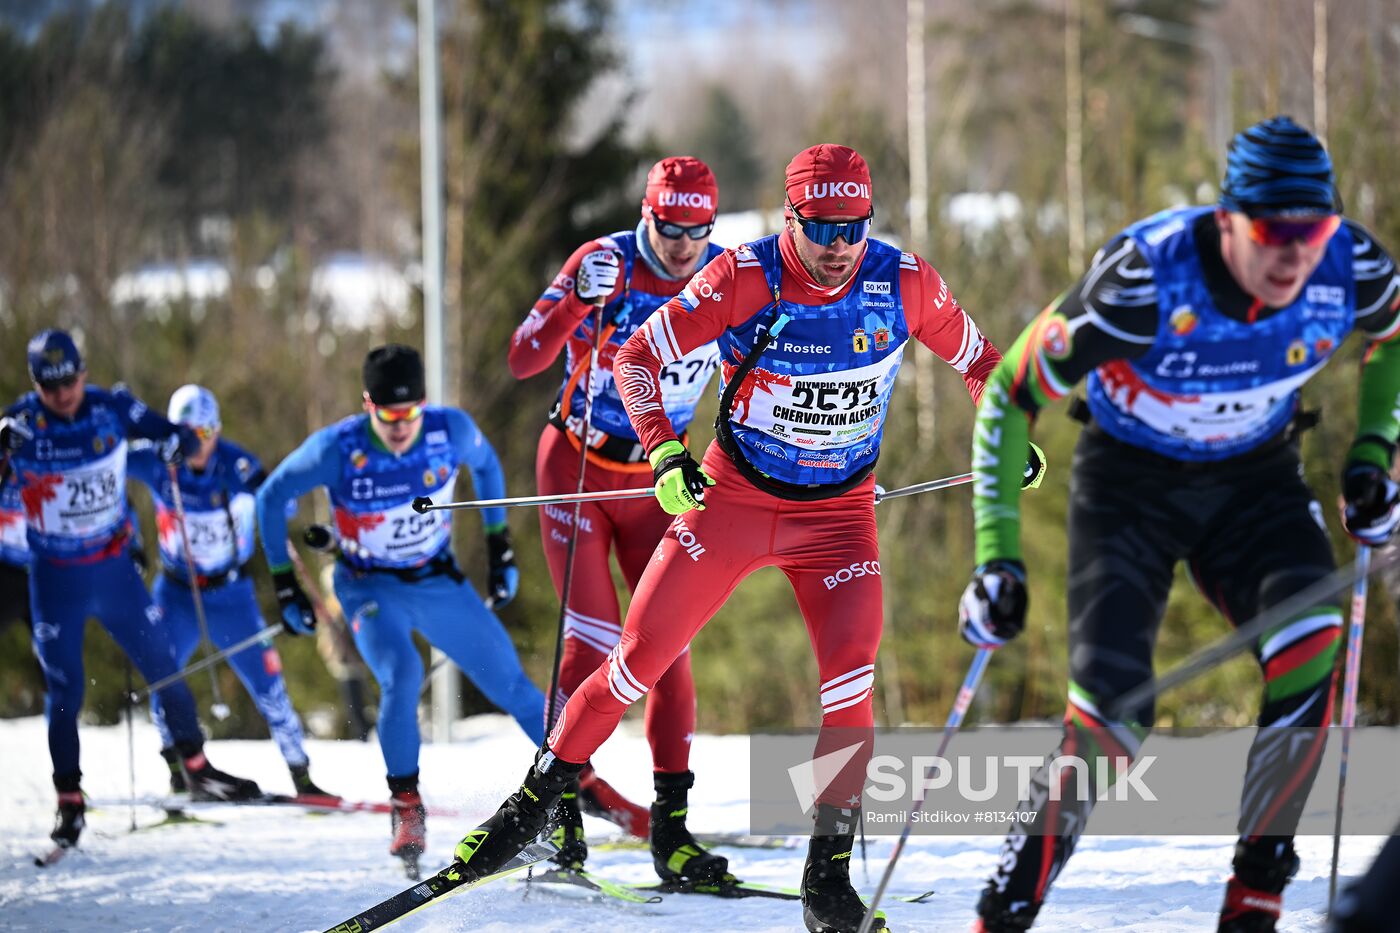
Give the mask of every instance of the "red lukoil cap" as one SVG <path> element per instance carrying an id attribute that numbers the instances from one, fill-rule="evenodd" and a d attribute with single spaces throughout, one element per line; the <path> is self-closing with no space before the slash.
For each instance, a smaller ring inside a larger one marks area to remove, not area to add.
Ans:
<path id="1" fill-rule="evenodd" d="M 681 156 L 662 159 L 649 170 L 646 182 L 646 201 L 660 220 L 688 226 L 710 222 L 716 214 L 718 203 L 718 188 L 714 175 L 705 163 L 693 157 Z"/>
<path id="2" fill-rule="evenodd" d="M 832 144 L 818 144 L 797 154 L 787 166 L 785 178 L 786 193 L 789 201 L 804 218 L 815 218 L 845 215 L 863 217 L 871 212 L 872 184 L 868 165 L 860 155 L 849 147 Z"/>

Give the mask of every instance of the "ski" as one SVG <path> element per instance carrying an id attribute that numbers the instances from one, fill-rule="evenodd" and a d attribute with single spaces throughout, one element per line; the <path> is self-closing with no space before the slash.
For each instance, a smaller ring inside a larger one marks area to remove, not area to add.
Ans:
<path id="1" fill-rule="evenodd" d="M 163 818 L 156 822 L 138 826 L 130 831 L 134 833 L 180 825 L 195 825 L 224 826 L 223 822 L 215 820 L 206 819 L 187 812 L 183 809 L 167 809 Z"/>
<path id="2" fill-rule="evenodd" d="M 392 803 L 376 801 L 351 801 L 329 796 L 266 794 L 259 797 L 245 800 L 195 799 L 181 796 L 151 797 L 139 797 L 134 801 L 135 805 L 164 810 L 185 810 L 221 806 L 287 806 L 315 812 L 376 813 L 385 814 L 393 812 Z M 460 818 L 464 815 L 461 811 L 449 808 L 427 807 L 427 815 L 451 819 Z M 114 808 L 130 806 L 132 800 L 99 800 L 90 800 L 90 806 Z"/>
<path id="3" fill-rule="evenodd" d="M 694 838 L 705 848 L 723 847 L 766 849 L 789 849 L 798 848 L 805 840 L 796 837 L 776 836 L 766 836 L 738 833 L 694 833 Z M 649 841 L 629 836 L 609 838 L 596 843 L 590 843 L 590 847 L 599 851 L 626 850 L 649 850 L 650 845 Z"/>
<path id="4" fill-rule="evenodd" d="M 626 903 L 645 904 L 659 903 L 664 899 L 657 894 L 648 895 L 640 893 L 631 886 L 610 881 L 585 870 L 554 868 L 520 881 L 525 884 L 538 883 L 548 885 L 566 885 L 578 887 L 600 895 L 613 898 Z"/>
<path id="5" fill-rule="evenodd" d="M 535 841 L 508 861 L 500 871 L 471 881 L 461 872 L 462 864 L 456 861 L 426 879 L 327 929 L 324 933 L 356 933 L 383 928 L 428 906 L 465 890 L 492 882 L 537 862 L 551 858 L 559 852 L 558 847 L 548 841 Z"/>
<path id="6" fill-rule="evenodd" d="M 801 901 L 801 892 L 794 888 L 786 888 L 740 881 L 736 878 L 719 884 L 698 883 L 690 880 L 666 881 L 645 885 L 629 885 L 633 890 L 663 894 L 702 894 L 732 899 L 758 897 L 794 901 Z"/>
<path id="7" fill-rule="evenodd" d="M 61 861 L 66 855 L 70 851 L 71 847 L 65 846 L 56 846 L 43 855 L 34 857 L 33 862 L 36 867 L 49 867 Z"/>

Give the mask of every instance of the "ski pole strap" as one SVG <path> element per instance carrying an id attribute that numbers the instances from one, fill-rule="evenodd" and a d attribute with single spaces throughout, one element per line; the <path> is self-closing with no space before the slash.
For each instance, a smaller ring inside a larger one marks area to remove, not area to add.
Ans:
<path id="1" fill-rule="evenodd" d="M 859 486 L 873 471 L 879 456 L 839 483 L 827 484 L 794 485 L 776 480 L 756 469 L 744 454 L 733 434 L 730 418 L 735 398 L 743 382 L 756 366 L 759 358 L 770 346 L 791 319 L 781 308 L 776 287 L 774 293 L 775 316 L 766 331 L 756 337 L 754 344 L 727 381 L 719 403 L 715 425 L 716 440 L 743 477 L 757 488 L 776 497 L 791 501 L 817 501 L 838 497 Z"/>
<path id="2" fill-rule="evenodd" d="M 1342 567 L 1237 627 L 1234 632 L 1192 655 L 1175 668 L 1160 677 L 1147 679 L 1107 705 L 1107 713 L 1113 720 L 1120 720 L 1164 692 L 1196 678 L 1252 646 L 1260 636 L 1301 612 L 1328 601 L 1355 583 L 1359 576 L 1385 568 L 1394 563 L 1400 551 L 1388 550 L 1364 567 L 1354 564 Z"/>

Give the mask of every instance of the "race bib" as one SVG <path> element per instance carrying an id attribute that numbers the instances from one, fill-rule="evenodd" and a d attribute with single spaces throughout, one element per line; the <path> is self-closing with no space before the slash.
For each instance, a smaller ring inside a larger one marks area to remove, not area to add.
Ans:
<path id="1" fill-rule="evenodd" d="M 875 434 L 881 426 L 902 353 L 896 352 L 869 366 L 832 373 L 807 375 L 783 374 L 756 368 L 744 382 L 736 396 L 730 417 L 738 424 L 759 430 L 786 443 L 818 450 L 848 447 Z"/>
<path id="2" fill-rule="evenodd" d="M 117 527 L 124 516 L 124 493 L 126 469 L 127 443 L 122 439 L 109 454 L 97 460 L 40 478 L 41 487 L 32 498 L 38 500 L 37 529 L 45 535 L 81 539 L 108 532 Z"/>
<path id="3" fill-rule="evenodd" d="M 342 548 L 358 559 L 389 567 L 410 567 L 420 565 L 440 551 L 450 539 L 451 529 L 449 513 L 433 511 L 421 514 L 414 510 L 409 500 L 381 512 L 351 512 L 343 507 L 337 510 L 336 522 Z M 435 504 L 451 501 L 457 473 L 455 469 L 429 496 Z"/>
<path id="4" fill-rule="evenodd" d="M 1106 394 L 1113 406 L 1159 434 L 1198 444 L 1213 444 L 1248 438 L 1258 432 L 1271 428 L 1278 415 L 1278 406 L 1286 403 L 1292 394 L 1321 368 L 1320 364 L 1307 371 L 1263 386 L 1216 393 L 1188 394 L 1172 394 L 1155 390 L 1143 383 L 1133 386 L 1113 386 L 1105 379 Z"/>
<path id="5" fill-rule="evenodd" d="M 720 353 L 716 343 L 712 342 L 695 349 L 681 358 L 661 368 L 659 375 L 663 407 L 667 413 L 682 411 L 692 411 L 697 407 L 704 390 L 720 361 Z"/>
<path id="6" fill-rule="evenodd" d="M 185 511 L 185 531 L 188 537 L 192 557 L 198 573 L 209 575 L 224 572 L 245 562 L 251 557 L 255 502 L 252 496 L 245 494 L 235 496 L 227 512 L 223 508 L 197 511 Z M 173 510 L 167 512 L 167 521 L 162 523 L 161 548 L 169 562 L 183 567 L 183 554 L 180 530 Z"/>

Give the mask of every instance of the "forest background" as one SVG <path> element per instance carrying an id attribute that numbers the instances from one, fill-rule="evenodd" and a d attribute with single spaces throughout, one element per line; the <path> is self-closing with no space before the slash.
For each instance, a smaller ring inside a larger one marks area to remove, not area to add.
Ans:
<path id="1" fill-rule="evenodd" d="M 439 0 L 444 124 L 449 390 L 495 443 L 512 495 L 533 494 L 534 450 L 561 373 L 515 382 L 504 363 L 510 335 L 569 252 L 588 237 L 634 226 L 646 168 L 665 153 L 704 157 L 718 174 L 723 212 L 780 208 L 782 168 L 795 151 L 822 140 L 851 144 L 872 163 L 879 230 L 930 259 L 992 341 L 1006 348 L 1034 314 L 1077 278 L 1098 246 L 1124 225 L 1159 208 L 1215 200 L 1223 117 L 1236 129 L 1275 113 L 1291 113 L 1329 143 L 1348 213 L 1399 250 L 1400 0 L 879 0 L 762 0 L 704 5 L 593 0 Z M 413 278 L 419 256 L 418 113 L 413 1 L 0 2 L 0 398 L 28 391 L 22 347 L 39 328 L 62 325 L 80 334 L 93 384 L 123 381 L 157 409 L 182 382 L 203 383 L 220 398 L 225 435 L 274 465 L 311 431 L 357 410 L 365 350 L 388 340 L 421 345 L 421 293 L 413 289 L 406 309 L 348 323 L 320 304 L 314 280 L 322 263 L 346 253 L 373 257 Z M 956 601 L 971 568 L 971 497 L 964 487 L 891 502 L 879 510 L 886 621 L 875 699 L 880 724 L 942 722 L 972 653 L 956 636 Z M 700 729 L 722 733 L 817 723 L 817 674 L 787 581 L 769 569 L 746 582 L 694 643 Z M 973 714 L 979 722 L 1058 718 L 1066 695 L 1065 518 L 1070 454 L 1079 429 L 1059 405 L 1042 414 L 1035 434 L 1050 458 L 1045 486 L 1023 500 L 1032 612 L 1026 633 L 997 654 Z M 886 432 L 878 478 L 889 488 L 966 471 L 973 411 L 958 375 L 916 346 L 908 358 Z M 1308 478 L 1324 504 L 1335 502 L 1342 456 L 1353 428 L 1360 342 L 1354 338 L 1304 396 L 1324 417 L 1303 441 Z M 511 515 L 522 579 L 520 596 L 501 613 L 536 684 L 548 683 L 558 614 L 532 512 Z M 1262 687 L 1256 663 L 1244 656 L 1162 699 L 1162 723 L 1209 726 L 1248 725 Z M 1373 590 L 1361 689 L 1362 721 L 1395 724 L 1400 701 L 1394 588 Z M 309 638 L 278 641 L 294 702 L 318 730 L 345 733 L 336 687 Z M 1160 633 L 1159 671 L 1228 630 L 1180 574 Z M 31 715 L 42 709 L 42 683 L 21 626 L 0 633 L 0 716 Z M 223 269 L 225 288 L 158 303 L 129 300 L 129 273 L 156 265 Z M 125 662 L 104 631 L 88 628 L 88 718 L 111 722 L 120 714 Z M 219 670 L 234 716 L 208 725 L 220 737 L 267 734 L 230 670 Z M 456 524 L 457 555 L 475 581 L 485 574 L 479 522 L 466 516 Z M 693 450 L 709 440 L 712 401 L 696 415 Z M 1327 507 L 1339 563 L 1354 554 Z M 150 498 L 133 486 L 133 497 L 152 542 Z M 259 557 L 258 586 L 269 619 L 276 607 Z M 910 61 L 923 63 L 923 107 L 911 83 Z M 298 524 L 327 515 L 322 499 L 302 509 Z M 490 708 L 463 680 L 467 712 Z M 207 709 L 209 682 L 190 681 Z"/>

